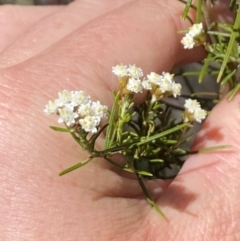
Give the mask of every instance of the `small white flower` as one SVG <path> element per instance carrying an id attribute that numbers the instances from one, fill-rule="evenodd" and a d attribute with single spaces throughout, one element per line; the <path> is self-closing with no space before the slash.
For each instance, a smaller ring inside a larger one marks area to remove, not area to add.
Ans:
<path id="1" fill-rule="evenodd" d="M 128 81 L 128 84 L 127 82 L 126 88 L 130 91 L 136 93 L 142 92 L 142 87 L 141 80 L 139 79 L 130 78 Z"/>
<path id="2" fill-rule="evenodd" d="M 185 103 L 184 106 L 189 113 L 194 113 L 196 109 L 200 108 L 200 104 L 197 100 L 188 99 L 184 101 L 186 102 Z"/>
<path id="3" fill-rule="evenodd" d="M 72 101 L 72 96 L 71 92 L 67 91 L 68 90 L 63 90 L 63 91 L 58 93 L 59 97 L 58 102 L 59 107 L 61 107 L 68 103 Z"/>
<path id="4" fill-rule="evenodd" d="M 178 95 L 179 97 L 181 94 L 182 85 L 178 83 L 172 83 L 172 93 L 175 99 Z"/>
<path id="5" fill-rule="evenodd" d="M 160 83 L 158 84 L 163 93 L 166 92 L 170 92 L 172 91 L 173 75 L 172 75 L 169 73 L 167 73 L 163 72 L 163 73 L 160 77 Z"/>
<path id="6" fill-rule="evenodd" d="M 126 65 L 120 64 L 122 65 L 117 65 L 113 67 L 112 68 L 112 74 L 113 72 L 116 76 L 120 77 L 123 77 L 128 75 L 128 69 Z"/>
<path id="7" fill-rule="evenodd" d="M 184 120 L 185 122 L 189 122 L 196 121 L 200 123 L 206 118 L 207 114 L 207 112 L 203 109 L 201 107 L 199 102 L 195 100 L 190 99 L 186 99 L 188 100 L 185 100 L 185 104 L 184 106 L 186 110 L 184 116 Z"/>
<path id="8" fill-rule="evenodd" d="M 85 104 L 80 105 L 77 111 L 80 117 L 84 117 L 88 115 L 92 115 L 92 106 L 90 101 Z"/>
<path id="9" fill-rule="evenodd" d="M 97 128 L 95 128 L 99 125 L 100 121 L 100 118 L 99 118 L 95 116 L 90 116 L 88 115 L 86 116 L 82 119 L 79 120 L 79 122 L 82 128 L 83 129 L 87 132 L 95 133 L 97 132 Z"/>
<path id="10" fill-rule="evenodd" d="M 78 116 L 77 113 L 73 112 L 73 107 L 72 109 L 69 105 L 68 107 L 66 107 L 59 109 L 59 113 L 60 117 L 58 121 L 58 123 L 64 123 L 62 122 L 66 123 L 67 126 L 71 126 L 71 125 L 75 124 L 75 118 L 79 117 Z"/>
<path id="11" fill-rule="evenodd" d="M 160 75 L 155 73 L 156 72 L 152 72 L 148 75 L 147 76 L 147 81 L 149 81 L 151 83 L 158 85 L 161 78 Z"/>
<path id="12" fill-rule="evenodd" d="M 189 29 L 189 30 L 188 34 L 192 36 L 193 37 L 194 37 L 201 34 L 203 31 L 203 27 L 202 23 L 196 23 L 198 24 L 193 24 Z"/>
<path id="13" fill-rule="evenodd" d="M 134 78 L 137 79 L 143 76 L 143 72 L 141 68 L 137 67 L 135 66 L 137 65 L 129 65 L 128 70 L 128 76 L 129 74 L 130 78 Z"/>
<path id="14" fill-rule="evenodd" d="M 72 100 L 71 104 L 74 106 L 76 106 L 80 105 L 85 104 L 90 101 L 90 97 L 83 91 L 73 91 L 71 92 L 72 96 Z"/>
<path id="15" fill-rule="evenodd" d="M 152 85 L 150 81 L 147 79 L 146 79 L 142 81 L 142 87 L 147 90 L 151 90 L 152 89 Z"/>
<path id="16" fill-rule="evenodd" d="M 187 33 L 182 39 L 181 41 L 182 45 L 183 43 L 184 49 L 192 49 L 194 47 L 195 43 L 194 39 L 191 35 Z"/>
<path id="17" fill-rule="evenodd" d="M 46 106 L 45 107 L 44 112 L 47 114 L 56 114 L 58 110 L 58 101 L 56 100 L 50 100 Z"/>
<path id="18" fill-rule="evenodd" d="M 104 105 L 100 104 L 100 102 L 98 101 L 94 102 L 92 102 L 92 114 L 93 116 L 97 116 L 101 118 L 106 118 L 108 114 L 108 107 Z"/>
<path id="19" fill-rule="evenodd" d="M 197 122 L 201 123 L 203 119 L 204 121 L 205 117 L 206 119 L 207 113 L 204 109 L 199 108 L 197 109 L 196 109 L 194 113 L 194 117 Z"/>
<path id="20" fill-rule="evenodd" d="M 164 80 L 169 82 L 170 83 L 174 82 L 173 81 L 173 76 L 175 75 L 168 73 L 170 72 L 163 72 L 161 76 L 161 79 L 165 79 Z"/>
<path id="21" fill-rule="evenodd" d="M 162 74 L 161 75 L 154 73 L 156 72 L 151 72 L 148 76 L 147 74 L 147 79 L 145 79 L 142 81 L 142 85 L 144 89 L 148 90 L 152 90 L 153 88 L 154 93 L 152 94 L 155 94 L 157 99 L 160 97 L 172 95 L 175 97 L 179 96 L 181 93 L 181 88 L 182 88 L 181 84 L 175 83 L 174 79 L 174 75 L 169 73 L 170 72 L 162 72 Z M 158 88 L 154 88 L 154 86 L 156 87 Z"/>

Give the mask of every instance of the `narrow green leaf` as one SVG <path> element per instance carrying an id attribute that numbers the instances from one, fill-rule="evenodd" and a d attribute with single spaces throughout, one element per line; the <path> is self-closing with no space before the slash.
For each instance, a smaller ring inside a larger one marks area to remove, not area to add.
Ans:
<path id="1" fill-rule="evenodd" d="M 204 59 L 204 63 L 200 72 L 198 80 L 200 84 L 201 83 L 202 83 L 203 80 L 205 76 L 208 72 L 208 68 L 212 60 L 212 54 L 210 53 L 208 53 L 208 56 Z"/>
<path id="2" fill-rule="evenodd" d="M 199 75 L 199 71 L 187 71 L 189 72 L 185 72 L 180 75 L 182 76 L 198 76 Z"/>
<path id="3" fill-rule="evenodd" d="M 50 126 L 50 128 L 56 131 L 61 132 L 71 132 L 72 130 L 67 128 L 63 128 L 54 126 Z"/>
<path id="4" fill-rule="evenodd" d="M 230 102 L 238 91 L 240 90 L 240 83 L 238 84 L 236 84 L 238 85 L 233 88 L 235 89 L 232 89 L 229 97 L 228 100 Z"/>
<path id="5" fill-rule="evenodd" d="M 186 19 L 189 11 L 191 7 L 192 1 L 194 0 L 187 0 L 185 7 L 183 12 L 182 17 L 184 20 Z"/>
<path id="6" fill-rule="evenodd" d="M 206 32 L 210 35 L 214 35 L 224 37 L 229 37 L 232 35 L 228 33 L 221 33 L 217 31 L 212 31 L 210 30 Z"/>
<path id="7" fill-rule="evenodd" d="M 236 69 L 234 69 L 234 70 L 224 77 L 221 82 L 221 85 L 226 83 L 236 72 Z"/>
<path id="8" fill-rule="evenodd" d="M 199 153 L 204 153 L 213 151 L 217 150 L 226 149 L 224 148 L 229 148 L 232 146 L 228 145 L 219 145 L 217 146 L 209 147 L 200 149 L 198 152 Z"/>
<path id="9" fill-rule="evenodd" d="M 163 143 L 167 145 L 169 144 L 173 145 L 171 144 L 175 144 L 179 142 L 176 140 L 163 140 Z"/>
<path id="10" fill-rule="evenodd" d="M 188 155 L 191 154 L 189 155 L 200 153 L 204 153 L 211 152 L 217 150 L 226 149 L 224 148 L 229 148 L 232 146 L 228 145 L 218 145 L 220 146 L 216 146 L 204 148 L 198 150 L 190 151 L 187 153 Z"/>
<path id="11" fill-rule="evenodd" d="M 197 92 L 193 93 L 189 96 L 194 97 L 200 97 L 205 96 L 216 97 L 219 95 L 217 93 L 213 92 Z"/>
<path id="12" fill-rule="evenodd" d="M 89 158 L 82 162 L 76 164 L 70 167 L 59 173 L 59 176 L 61 176 L 73 171 L 85 165 L 91 161 L 92 159 L 92 157 L 89 157 Z"/>
<path id="13" fill-rule="evenodd" d="M 104 156 L 116 153 L 116 152 L 120 152 L 121 151 L 125 148 L 129 146 L 129 143 L 125 143 L 127 144 L 122 144 L 119 146 L 114 146 L 107 149 L 105 149 L 101 151 L 96 152 L 102 157 L 103 156 Z"/>
<path id="14" fill-rule="evenodd" d="M 161 163 L 165 161 L 162 159 L 152 159 L 148 162 L 153 163 Z"/>
<path id="15" fill-rule="evenodd" d="M 200 23 L 202 21 L 201 17 L 202 19 L 202 0 L 198 0 L 197 3 L 197 12 L 196 19 L 196 23 Z"/>
<path id="16" fill-rule="evenodd" d="M 146 171 L 136 170 L 133 172 L 140 174 L 138 175 L 142 175 L 151 177 L 154 175 Z"/>
<path id="17" fill-rule="evenodd" d="M 172 128 L 157 134 L 147 138 L 144 140 L 135 144 L 132 145 L 136 145 L 139 146 L 150 142 L 162 137 L 166 136 L 172 133 L 182 129 L 183 128 L 189 126 L 189 124 L 187 123 L 182 123 L 184 124 L 176 125 L 176 126 Z"/>
<path id="18" fill-rule="evenodd" d="M 239 35 L 240 21 L 240 9 L 238 9 L 237 12 L 236 18 L 234 22 L 233 29 L 234 30 L 231 35 L 228 45 L 225 55 L 225 56 L 220 69 L 219 74 L 217 78 L 217 83 L 219 83 L 220 82 L 226 66 L 229 60 L 232 49 L 234 45 L 234 43 L 236 39 Z"/>

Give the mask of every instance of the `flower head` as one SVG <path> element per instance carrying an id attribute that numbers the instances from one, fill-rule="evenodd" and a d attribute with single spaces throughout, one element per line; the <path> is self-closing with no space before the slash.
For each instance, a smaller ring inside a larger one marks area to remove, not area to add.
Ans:
<path id="1" fill-rule="evenodd" d="M 128 67 L 126 65 L 120 64 L 121 65 L 117 65 L 113 67 L 112 68 L 112 74 L 113 72 L 116 76 L 120 77 L 123 77 L 128 75 Z"/>
<path id="2" fill-rule="evenodd" d="M 148 75 L 147 76 L 147 80 L 146 81 L 150 82 L 148 83 L 157 84 L 155 85 L 159 84 L 159 83 L 161 76 L 158 74 L 154 72 L 152 72 Z"/>
<path id="3" fill-rule="evenodd" d="M 189 99 L 185 100 L 184 106 L 185 108 L 184 117 L 184 121 L 187 122 L 191 122 L 195 121 L 200 123 L 206 118 L 207 114 L 207 112 L 203 109 L 201 108 L 200 103 L 196 100 Z"/>
<path id="4" fill-rule="evenodd" d="M 72 100 L 72 105 L 75 106 L 76 106 L 88 103 L 90 101 L 90 97 L 83 91 L 73 91 L 71 92 Z"/>
<path id="5" fill-rule="evenodd" d="M 49 101 L 44 110 L 45 114 L 55 114 L 59 115 L 58 123 L 65 123 L 69 127 L 74 128 L 79 127 L 88 132 L 94 133 L 97 132 L 97 128 L 102 118 L 106 118 L 108 114 L 108 106 L 102 105 L 99 101 L 93 102 L 91 101 L 89 96 L 83 91 L 70 91 L 64 90 L 61 92 L 59 92 L 59 98 L 54 100 Z"/>
<path id="6" fill-rule="evenodd" d="M 198 109 L 194 112 L 194 117 L 197 122 L 201 123 L 203 119 L 204 120 L 206 118 L 207 114 L 207 112 L 203 109 L 200 108 Z"/>
<path id="7" fill-rule="evenodd" d="M 137 65 L 129 65 L 128 70 L 128 74 L 130 78 L 133 78 L 138 79 L 143 76 L 143 72 L 141 68 L 137 67 L 135 66 Z"/>
<path id="8" fill-rule="evenodd" d="M 152 90 L 153 86 L 159 85 L 160 84 L 161 76 L 158 74 L 154 72 L 151 72 L 148 76 L 147 74 L 147 78 L 146 78 L 142 81 L 142 85 L 143 89 L 150 90 Z"/>
<path id="9" fill-rule="evenodd" d="M 99 118 L 95 116 L 90 116 L 88 115 L 83 118 L 84 119 L 79 119 L 79 122 L 82 128 L 83 129 L 87 132 L 96 133 L 97 131 L 97 126 L 98 126 L 100 122 L 100 118 Z"/>
<path id="10" fill-rule="evenodd" d="M 63 91 L 58 93 L 59 98 L 58 99 L 58 106 L 63 106 L 68 103 L 72 101 L 72 96 L 71 92 L 67 91 L 68 90 L 63 90 Z"/>
<path id="11" fill-rule="evenodd" d="M 89 102 L 88 103 L 80 105 L 79 106 L 77 110 L 77 114 L 78 113 L 80 118 L 81 118 L 87 115 L 92 115 L 92 104 L 93 103 Z"/>
<path id="12" fill-rule="evenodd" d="M 60 108 L 59 111 L 58 109 L 60 117 L 58 121 L 60 123 L 64 123 L 62 122 L 66 123 L 66 125 L 70 127 L 71 125 L 75 124 L 75 118 L 79 117 L 78 116 L 77 113 L 76 113 L 72 110 L 74 109 L 69 106 L 67 107 Z"/>
<path id="13" fill-rule="evenodd" d="M 172 83 L 172 93 L 175 98 L 178 96 L 182 95 L 181 94 L 182 85 L 179 83 Z"/>
<path id="14" fill-rule="evenodd" d="M 185 50 L 186 49 L 191 49 L 196 45 L 200 45 L 204 43 L 205 41 L 205 34 L 204 32 L 202 23 L 196 23 L 191 26 L 185 36 L 182 38 L 181 42 L 183 45 Z"/>
<path id="15" fill-rule="evenodd" d="M 197 24 L 193 24 L 189 29 L 189 32 L 188 33 L 193 37 L 194 37 L 203 33 L 203 27 L 202 23 L 195 23 Z"/>
<path id="16" fill-rule="evenodd" d="M 91 106 L 92 111 L 92 115 L 95 116 L 102 118 L 106 118 L 108 114 L 108 107 L 104 105 L 103 105 L 98 101 L 94 102 L 92 102 L 92 108 Z"/>
<path id="17" fill-rule="evenodd" d="M 49 100 L 48 104 L 45 106 L 44 112 L 47 114 L 56 114 L 58 110 L 58 101 L 56 100 Z"/>
<path id="18" fill-rule="evenodd" d="M 142 92 L 142 86 L 141 81 L 140 79 L 130 78 L 128 81 L 127 86 L 126 84 L 126 89 L 130 91 L 131 92 L 137 93 Z"/>
<path id="19" fill-rule="evenodd" d="M 147 90 L 151 90 L 152 88 L 152 84 L 148 79 L 144 79 L 142 82 L 142 85 L 143 89 Z"/>
<path id="20" fill-rule="evenodd" d="M 182 39 L 181 42 L 183 45 L 184 49 L 192 49 L 194 47 L 195 43 L 194 39 L 190 34 L 186 34 Z"/>
<path id="21" fill-rule="evenodd" d="M 186 102 L 185 103 L 184 106 L 186 110 L 187 108 L 188 112 L 193 113 L 194 113 L 195 110 L 199 108 L 201 108 L 200 105 L 200 104 L 197 100 L 188 99 L 184 101 Z"/>
<path id="22" fill-rule="evenodd" d="M 174 75 L 167 72 L 163 72 L 162 75 L 157 74 L 153 72 L 151 72 L 148 76 L 147 74 L 147 78 L 142 81 L 142 85 L 144 89 L 149 90 L 150 90 L 155 97 L 154 99 L 160 99 L 165 96 L 168 96 L 172 95 L 175 97 L 179 96 L 181 93 L 181 88 L 182 88 L 181 84 L 177 83 L 175 83 L 174 78 L 173 80 Z"/>
<path id="23" fill-rule="evenodd" d="M 172 75 L 169 73 L 163 72 L 160 79 L 159 85 L 163 93 L 167 92 L 171 92 L 172 90 L 173 79 L 173 75 Z"/>

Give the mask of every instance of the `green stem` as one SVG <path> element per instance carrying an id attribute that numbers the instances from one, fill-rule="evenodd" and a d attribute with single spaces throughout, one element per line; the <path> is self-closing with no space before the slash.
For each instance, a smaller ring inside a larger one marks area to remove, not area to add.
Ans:
<path id="1" fill-rule="evenodd" d="M 196 19 L 196 23 L 201 23 L 202 19 L 201 20 L 202 16 L 202 10 L 204 10 L 203 1 L 202 0 L 198 0 L 197 3 L 197 10 Z"/>
<path id="2" fill-rule="evenodd" d="M 142 179 L 142 176 L 138 174 L 136 174 L 138 181 L 145 196 L 148 202 L 152 207 L 161 217 L 165 218 L 165 215 L 163 213 L 156 204 L 155 202 L 150 195 L 147 190 Z"/>
<path id="3" fill-rule="evenodd" d="M 119 102 L 119 97 L 120 93 L 118 92 L 117 92 L 114 97 L 114 102 L 109 118 L 109 124 L 106 132 L 105 143 L 105 149 L 110 148 L 112 145 L 112 143 L 115 138 L 114 138 L 116 133 L 115 122 L 116 115 L 118 102 Z"/>
<path id="4" fill-rule="evenodd" d="M 117 123 L 116 128 L 117 130 L 116 134 L 117 142 L 120 143 L 122 142 L 122 134 L 124 127 L 125 124 L 129 121 L 126 116 L 129 115 L 128 111 L 129 111 L 132 100 L 131 96 L 126 94 L 127 95 L 123 95 L 120 101 L 121 101 L 121 108 L 119 108 L 118 120 Z"/>
<path id="5" fill-rule="evenodd" d="M 150 173 L 146 171 L 136 170 L 129 168 L 128 168 L 117 163 L 108 157 L 105 156 L 104 159 L 111 164 L 124 171 L 131 173 L 139 174 L 140 175 L 144 175 L 150 177 L 154 176 Z"/>

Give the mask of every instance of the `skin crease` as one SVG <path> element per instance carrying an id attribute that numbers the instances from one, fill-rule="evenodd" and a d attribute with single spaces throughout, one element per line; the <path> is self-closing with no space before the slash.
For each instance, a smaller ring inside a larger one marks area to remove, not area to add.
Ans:
<path id="1" fill-rule="evenodd" d="M 3 37 L 0 40 L 0 53 L 2 53 L 4 49 L 16 39 L 18 38 L 24 33 L 33 25 L 41 19 L 61 9 L 63 7 L 59 6 L 44 7 L 28 6 L 25 7 L 21 6 L 14 6 L 14 9 L 12 6 L 8 5 L 3 5 L 0 9 L 0 15 L 1 33 Z"/>
<path id="2" fill-rule="evenodd" d="M 127 1 L 103 12 L 96 11 L 89 20 L 73 21 L 70 33 L 66 29 L 59 33 L 57 27 L 50 38 L 55 40 L 48 40 L 44 32 L 37 32 L 42 21 L 48 27 L 48 22 L 58 18 L 58 12 L 54 12 L 45 17 L 39 15 L 39 20 L 35 19 L 35 24 L 23 30 L 19 42 L 29 42 L 30 56 L 20 52 L 21 46 L 17 44 L 18 38 L 7 40 L 8 34 L 3 42 L 8 43 L 0 61 L 6 60 L 7 53 L 13 58 L 13 62 L 0 70 L 0 183 L 2 192 L 0 198 L 0 240 L 57 240 L 71 241 L 108 240 L 180 240 L 240 240 L 239 219 L 240 215 L 239 194 L 240 183 L 239 178 L 239 140 L 240 98 L 238 94 L 230 104 L 225 99 L 215 108 L 207 119 L 198 135 L 193 148 L 197 148 L 223 144 L 230 144 L 231 148 L 206 154 L 200 154 L 190 157 L 177 177 L 171 182 L 160 181 L 148 184 L 157 191 L 162 187 L 162 193 L 155 196 L 159 206 L 167 218 L 162 220 L 148 205 L 136 180 L 122 176 L 120 172 L 100 160 L 95 160 L 83 168 L 62 177 L 58 177 L 58 172 L 71 165 L 87 158 L 87 154 L 81 151 L 70 136 L 49 130 L 48 125 L 56 125 L 56 118 L 43 115 L 43 109 L 48 100 L 57 97 L 57 92 L 63 89 L 75 90 L 81 89 L 104 104 L 112 103 L 112 90 L 116 89 L 116 78 L 111 75 L 111 67 L 119 63 L 133 63 L 142 67 L 145 73 L 152 71 L 169 71 L 175 64 L 179 65 L 189 61 L 198 60 L 204 56 L 201 48 L 191 51 L 185 51 L 179 43 L 180 37 L 176 34 L 177 30 L 187 28 L 189 23 L 181 21 L 182 4 L 175 1 L 146 1 Z M 28 39 L 35 31 L 38 40 L 34 47 Z M 19 36 L 20 30 L 10 25 L 11 36 Z M 71 5 L 58 10 L 61 17 L 65 8 L 67 12 Z M 99 1 L 89 1 L 90 6 L 96 3 L 99 8 Z M 75 5 L 81 5 L 84 1 L 75 1 Z M 9 7 L 8 11 L 15 11 L 15 7 Z M 100 147 L 104 144 L 99 142 Z"/>
<path id="3" fill-rule="evenodd" d="M 58 11 L 48 15 L 44 18 L 43 18 L 31 27 L 21 37 L 2 53 L 0 63 L 0 67 L 7 67 L 16 64 L 25 60 L 39 53 L 43 50 L 52 45 L 59 40 L 63 38 L 70 33 L 81 26 L 96 18 L 100 15 L 102 15 L 131 1 L 132 0 L 120 0 L 110 1 L 106 0 L 96 1 L 83 0 L 79 1 L 76 1 L 64 7 L 58 7 Z M 46 7 L 46 12 L 51 10 L 57 7 L 49 6 L 51 7 Z M 33 11 L 27 10 L 31 13 Z"/>

